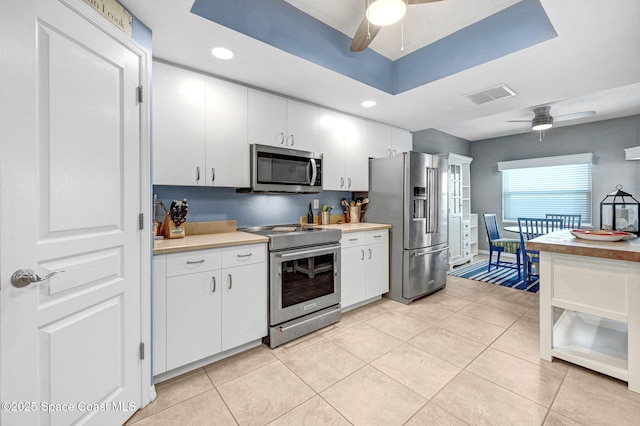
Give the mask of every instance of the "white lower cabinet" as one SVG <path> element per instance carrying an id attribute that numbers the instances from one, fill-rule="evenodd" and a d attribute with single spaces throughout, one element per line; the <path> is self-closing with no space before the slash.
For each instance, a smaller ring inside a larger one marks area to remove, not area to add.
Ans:
<path id="1" fill-rule="evenodd" d="M 171 370 L 221 351 L 221 303 L 220 270 L 167 278 L 167 305 L 166 356 L 167 370 Z"/>
<path id="2" fill-rule="evenodd" d="M 158 375 L 213 356 L 262 338 L 267 335 L 267 272 L 265 244 L 253 244 L 233 247 L 201 250 L 154 256 L 153 297 L 153 376 Z"/>
<path id="3" fill-rule="evenodd" d="M 341 242 L 341 304 L 343 309 L 360 304 L 365 301 L 389 292 L 389 258 L 388 229 L 371 231 L 343 234 Z"/>
<path id="4" fill-rule="evenodd" d="M 246 343 L 267 336 L 267 291 L 266 278 L 267 272 L 265 262 L 243 266 L 222 269 L 224 284 L 222 302 L 222 352 Z"/>

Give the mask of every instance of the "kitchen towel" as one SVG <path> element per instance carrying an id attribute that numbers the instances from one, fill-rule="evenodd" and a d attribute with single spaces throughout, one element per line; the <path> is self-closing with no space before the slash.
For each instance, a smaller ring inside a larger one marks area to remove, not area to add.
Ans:
<path id="1" fill-rule="evenodd" d="M 478 262 L 456 268 L 452 271 L 448 272 L 449 275 L 501 285 L 520 290 L 525 290 L 530 292 L 537 293 L 539 289 L 539 279 L 528 285 L 523 282 L 524 274 L 520 274 L 523 278 L 519 279 L 516 269 L 504 268 L 498 268 L 492 267 L 492 271 L 488 272 L 488 260 L 483 260 Z"/>

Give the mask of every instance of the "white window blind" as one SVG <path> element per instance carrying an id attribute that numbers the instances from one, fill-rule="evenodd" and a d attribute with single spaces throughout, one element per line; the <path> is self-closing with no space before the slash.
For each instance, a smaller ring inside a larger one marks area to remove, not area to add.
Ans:
<path id="1" fill-rule="evenodd" d="M 498 163 L 503 175 L 503 221 L 516 221 L 518 217 L 545 217 L 546 213 L 561 214 L 580 214 L 582 218 L 582 224 L 590 224 L 592 207 L 591 154 L 585 154 L 581 162 L 576 162 L 576 156 L 554 157 L 542 159 L 523 160 L 518 164 L 511 162 Z M 569 159 L 568 164 L 561 164 L 563 159 Z M 512 167 L 524 165 L 531 166 L 522 168 Z"/>

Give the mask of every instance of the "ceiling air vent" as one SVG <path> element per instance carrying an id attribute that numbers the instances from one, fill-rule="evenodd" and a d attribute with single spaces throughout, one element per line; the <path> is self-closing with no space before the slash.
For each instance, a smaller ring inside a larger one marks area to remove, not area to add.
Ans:
<path id="1" fill-rule="evenodd" d="M 465 95 L 467 97 L 476 105 L 482 104 L 496 100 L 511 97 L 517 95 L 514 91 L 505 85 L 501 84 L 496 86 L 485 89 L 480 91 Z"/>

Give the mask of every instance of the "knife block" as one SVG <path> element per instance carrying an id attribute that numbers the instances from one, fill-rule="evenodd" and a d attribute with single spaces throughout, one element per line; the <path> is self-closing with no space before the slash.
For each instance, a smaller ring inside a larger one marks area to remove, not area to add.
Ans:
<path id="1" fill-rule="evenodd" d="M 164 221 L 163 228 L 163 234 L 165 239 L 169 239 L 184 238 L 185 236 L 185 232 L 184 227 L 176 227 L 169 214 L 167 214 Z"/>

